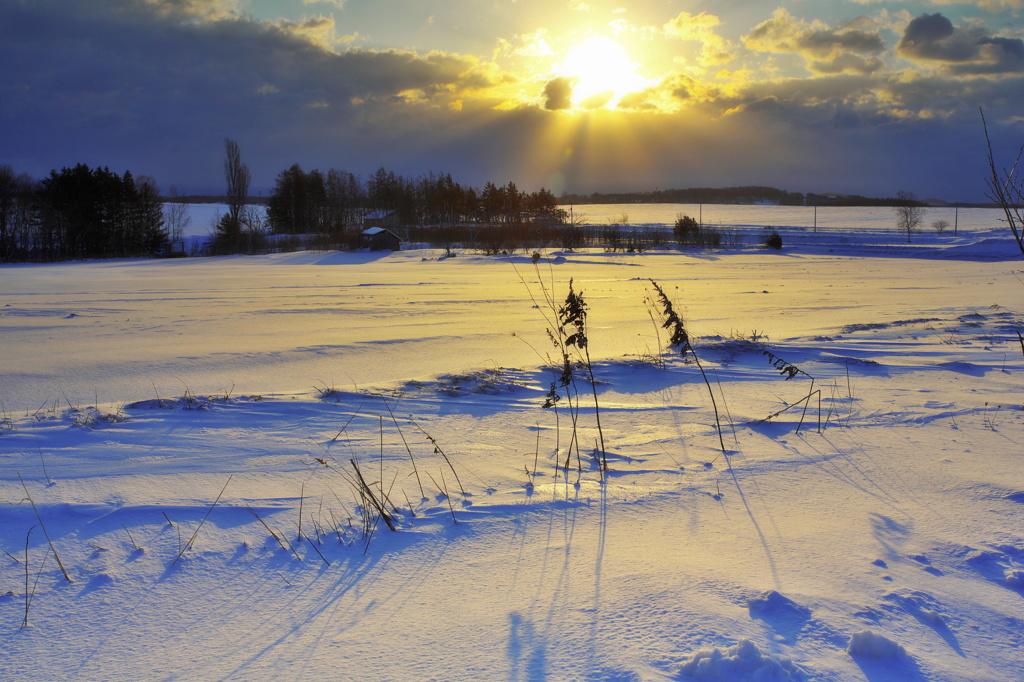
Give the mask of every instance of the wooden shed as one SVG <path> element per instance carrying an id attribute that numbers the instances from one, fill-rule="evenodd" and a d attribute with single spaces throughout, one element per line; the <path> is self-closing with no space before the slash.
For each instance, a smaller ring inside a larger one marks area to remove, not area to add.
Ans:
<path id="1" fill-rule="evenodd" d="M 394 233 L 382 227 L 370 227 L 362 232 L 360 236 L 360 248 L 368 248 L 375 251 L 380 250 L 400 251 L 401 247 L 401 239 Z"/>

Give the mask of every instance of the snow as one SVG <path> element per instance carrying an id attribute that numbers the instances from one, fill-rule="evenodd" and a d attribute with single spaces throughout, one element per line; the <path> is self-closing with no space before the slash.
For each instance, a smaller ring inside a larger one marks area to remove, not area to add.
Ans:
<path id="1" fill-rule="evenodd" d="M 701 650 L 681 666 L 679 673 L 680 679 L 701 680 L 755 680 L 759 682 L 766 682 L 808 679 L 803 671 L 789 660 L 763 652 L 756 644 L 744 638 L 737 645 L 724 649 L 716 648 Z"/>
<path id="2" fill-rule="evenodd" d="M 901 659 L 907 657 L 907 653 L 902 646 L 882 635 L 876 634 L 869 629 L 853 634 L 848 651 L 851 656 L 881 659 Z"/>
<path id="3" fill-rule="evenodd" d="M 636 227 L 646 225 L 672 225 L 681 214 L 700 219 L 703 224 L 718 227 L 762 228 L 772 226 L 783 230 L 802 229 L 821 232 L 862 233 L 869 231 L 888 233 L 892 239 L 893 213 L 892 207 L 847 207 L 709 204 L 587 204 L 561 207 L 572 211 L 574 217 L 593 224 L 622 223 L 625 216 L 625 225 Z M 923 217 L 922 230 L 929 233 L 933 222 L 943 220 L 949 224 L 944 233 L 947 237 L 960 232 L 988 231 L 1005 224 L 1005 217 L 1000 209 L 970 209 L 950 207 L 928 207 Z"/>
<path id="4" fill-rule="evenodd" d="M 35 680 L 970 680 L 1019 680 L 1024 639 L 1024 440 L 1021 261 L 1006 233 L 982 228 L 912 237 L 869 227 L 841 232 L 789 226 L 781 253 L 755 249 L 614 254 L 587 250 L 493 257 L 419 249 L 392 253 L 301 253 L 197 259 L 101 261 L 0 267 L 0 326 L 6 358 L 0 393 L 0 679 Z M 568 451 L 573 426 L 563 397 L 557 410 L 541 408 L 553 375 L 543 290 L 564 301 L 570 279 L 585 299 L 608 472 L 602 475 L 592 455 L 598 435 L 591 387 L 580 380 L 579 459 Z M 656 279 L 681 314 L 716 396 L 725 448 L 723 453 L 707 388 L 696 365 L 665 348 L 650 280 Z M 387 495 L 392 532 L 359 494 L 358 475 L 374 495 Z M 788 381 L 775 360 L 801 370 Z M 808 408 L 783 409 L 811 394 Z"/>

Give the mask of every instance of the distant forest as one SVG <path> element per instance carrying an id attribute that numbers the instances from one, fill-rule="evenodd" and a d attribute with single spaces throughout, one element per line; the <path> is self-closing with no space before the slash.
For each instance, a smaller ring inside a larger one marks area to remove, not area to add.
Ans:
<path id="1" fill-rule="evenodd" d="M 292 248 L 358 248 L 362 229 L 371 225 L 398 231 L 403 238 L 438 245 L 449 251 L 456 244 L 495 253 L 528 244 L 556 244 L 569 248 L 594 243 L 616 250 L 650 248 L 662 237 L 603 225 L 599 231 L 574 223 L 562 205 L 584 203 L 773 204 L 831 206 L 906 206 L 907 196 L 883 199 L 827 194 L 803 194 L 762 186 L 680 189 L 625 193 L 566 194 L 557 198 L 547 189 L 524 193 L 512 181 L 502 186 L 489 182 L 481 189 L 459 184 L 447 172 L 406 178 L 381 167 L 364 181 L 344 170 L 304 171 L 297 163 L 279 173 L 268 198 L 249 195 L 250 174 L 236 142 L 225 139 L 225 194 L 217 196 L 181 197 L 174 190 L 162 196 L 154 178 L 79 164 L 54 171 L 39 181 L 0 164 L 0 262 L 36 261 L 185 254 L 182 236 L 189 220 L 186 204 L 199 201 L 226 204 L 226 212 L 211 229 L 213 238 L 199 255 L 255 253 Z M 253 204 L 266 204 L 266 210 L 255 210 Z"/>
<path id="2" fill-rule="evenodd" d="M 449 174 L 431 174 L 408 179 L 381 167 L 364 182 L 351 173 L 335 169 L 304 171 L 297 163 L 279 174 L 269 198 L 249 197 L 250 174 L 235 143 L 227 139 L 225 167 L 226 194 L 202 199 L 225 204 L 226 211 L 212 228 L 213 242 L 199 255 L 254 253 L 302 245 L 320 248 L 357 248 L 366 223 L 407 234 L 433 229 L 444 243 L 478 241 L 488 249 L 503 249 L 504 233 L 525 233 L 541 222 L 550 227 L 564 224 L 568 218 L 548 189 L 524 193 L 512 181 L 501 187 L 489 182 L 481 190 L 456 183 Z M 196 198 L 160 195 L 155 179 L 81 164 L 52 171 L 41 181 L 0 164 L 0 263 L 163 255 L 186 255 L 182 236 L 188 221 L 186 203 Z M 266 204 L 266 211 L 253 209 L 253 204 Z"/>
<path id="3" fill-rule="evenodd" d="M 725 204 L 748 205 L 765 203 L 792 206 L 854 207 L 863 206 L 877 206 L 888 207 L 902 204 L 904 200 L 894 197 L 870 197 L 831 193 L 802 193 L 761 186 L 745 186 L 741 187 L 671 189 L 634 192 L 592 193 L 588 194 L 564 193 L 557 198 L 557 205 L 636 203 Z M 164 200 L 192 204 L 224 203 L 227 199 L 222 195 L 208 195 L 167 196 Z M 245 199 L 248 204 L 267 205 L 271 197 L 255 196 Z M 961 204 L 964 207 L 992 207 L 992 204 Z M 924 206 L 925 202 L 917 201 L 918 205 Z"/>
<path id="4" fill-rule="evenodd" d="M 894 198 L 874 198 L 855 195 L 800 193 L 763 186 L 743 186 L 741 187 L 670 189 L 639 192 L 575 194 L 563 194 L 558 203 L 564 204 L 670 203 L 689 204 L 774 204 L 792 206 L 894 206 L 906 203 L 906 199 Z M 924 202 L 916 201 L 916 205 L 924 206 Z"/>

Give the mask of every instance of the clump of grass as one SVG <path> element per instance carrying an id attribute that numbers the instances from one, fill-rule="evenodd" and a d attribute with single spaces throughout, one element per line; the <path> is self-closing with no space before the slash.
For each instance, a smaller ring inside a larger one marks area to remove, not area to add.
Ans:
<path id="1" fill-rule="evenodd" d="M 63 575 L 68 583 L 73 582 L 63 564 L 52 542 L 33 499 L 24 480 L 18 471 L 19 479 L 23 486 L 26 496 L 32 507 L 40 527 L 43 532 L 59 566 Z"/>
<path id="2" fill-rule="evenodd" d="M 183 549 L 180 526 L 174 523 L 164 511 L 162 513 L 167 521 L 168 526 L 176 530 L 177 538 L 177 554 L 180 555 L 184 551 Z"/>
<path id="3" fill-rule="evenodd" d="M 412 464 L 414 473 L 421 493 L 421 498 L 426 498 L 416 461 L 393 412 L 390 405 L 384 397 L 380 397 L 390 416 L 401 438 L 406 450 Z M 381 460 L 383 468 L 383 451 Z M 383 439 L 383 427 L 381 433 Z M 382 452 L 383 450 L 383 442 L 382 444 Z"/>
<path id="4" fill-rule="evenodd" d="M 339 402 L 341 393 L 338 389 L 331 385 L 322 382 L 323 386 L 314 386 L 317 396 L 321 400 L 331 400 L 335 402 Z"/>
<path id="5" fill-rule="evenodd" d="M 229 475 L 229 478 L 213 503 L 204 516 L 188 541 L 184 546 L 179 546 L 179 550 L 177 555 L 171 565 L 173 566 L 192 545 L 197 537 L 200 530 L 218 503 L 230 482 L 233 475 Z"/>
<path id="6" fill-rule="evenodd" d="M 544 355 L 534 349 L 540 358 L 550 366 L 554 378 L 542 404 L 543 409 L 551 409 L 555 416 L 555 430 L 556 434 L 554 451 L 557 459 L 561 447 L 561 424 L 558 406 L 563 397 L 560 391 L 564 392 L 571 423 L 572 433 L 566 452 L 564 468 L 568 471 L 575 448 L 578 472 L 582 472 L 582 463 L 579 449 L 578 432 L 579 393 L 576 387 L 573 363 L 570 358 L 564 328 L 559 322 L 559 306 L 555 299 L 553 277 L 551 283 L 547 284 L 541 275 L 538 263 L 534 261 L 534 266 L 537 276 L 539 295 L 535 295 L 533 288 L 513 264 L 513 268 L 527 290 L 531 300 L 547 324 L 546 333 L 558 356 L 557 362 L 549 355 Z"/>
<path id="7" fill-rule="evenodd" d="M 35 525 L 29 528 L 26 534 L 24 557 L 25 592 L 24 613 L 22 628 L 27 628 L 31 603 L 34 599 L 37 585 L 46 562 L 49 556 L 49 552 L 45 554 L 41 562 L 34 581 L 30 588 L 30 566 L 29 555 L 30 537 Z"/>
<path id="8" fill-rule="evenodd" d="M 711 385 L 698 357 L 691 344 L 689 335 L 686 330 L 681 318 L 675 310 L 671 301 L 657 282 L 651 279 L 651 283 L 663 308 L 664 321 L 662 327 L 670 332 L 669 346 L 678 350 L 681 356 L 685 358 L 688 352 L 700 371 L 709 393 L 715 417 L 716 425 L 722 452 L 726 453 L 718 409 Z"/>
<path id="9" fill-rule="evenodd" d="M 213 398 L 198 396 L 194 394 L 186 387 L 181 401 L 185 409 L 205 410 L 210 408 L 213 402 Z"/>
<path id="10" fill-rule="evenodd" d="M 302 529 L 303 508 L 305 496 L 304 494 L 305 482 L 303 481 L 300 487 L 299 513 L 298 518 L 298 533 L 297 542 L 300 542 L 303 536 Z"/>
<path id="11" fill-rule="evenodd" d="M 582 471 L 581 457 L 579 449 L 578 428 L 579 406 L 579 392 L 575 382 L 574 368 L 566 347 L 564 336 L 560 329 L 557 335 L 549 329 L 548 334 L 554 346 L 559 349 L 561 360 L 560 365 L 561 369 L 556 380 L 551 382 L 551 388 L 542 407 L 546 409 L 554 409 L 556 416 L 556 428 L 559 427 L 557 404 L 561 398 L 559 389 L 564 390 L 571 423 L 571 438 L 566 452 L 565 469 L 569 469 L 573 451 L 575 449 L 578 467 L 578 471 Z"/>
<path id="12" fill-rule="evenodd" d="M 297 544 L 301 544 L 301 540 L 305 539 L 324 562 L 327 566 L 331 565 L 329 560 L 327 560 L 316 545 L 312 541 L 307 534 L 303 533 L 302 526 L 303 511 L 305 495 L 304 491 L 305 487 L 305 482 L 303 482 L 300 489 L 300 499 L 298 523 Z M 320 531 L 314 518 L 313 522 L 318 542 L 320 542 Z"/>
<path id="13" fill-rule="evenodd" d="M 55 481 L 50 477 L 46 468 L 45 461 L 43 457 L 42 449 L 40 447 L 38 450 L 41 462 L 44 475 L 47 481 L 47 486 L 49 487 L 55 485 L 56 481 Z"/>
<path id="14" fill-rule="evenodd" d="M 269 526 L 263 518 L 250 506 L 246 504 L 246 507 L 251 514 L 259 521 L 284 550 L 289 551 L 295 556 L 297 560 L 301 561 L 301 558 L 288 541 Z"/>
<path id="15" fill-rule="evenodd" d="M 439 471 L 441 479 L 441 484 L 439 485 L 428 472 L 427 475 L 438 489 L 448 505 L 454 525 L 458 523 L 447 487 L 447 486 L 444 476 L 443 469 Z"/>
<path id="16" fill-rule="evenodd" d="M 117 408 L 116 412 L 105 412 L 94 406 L 84 407 L 69 407 L 65 414 L 71 421 L 76 426 L 87 428 L 95 430 L 103 423 L 112 424 L 124 422 L 129 419 L 123 413 L 124 403 Z"/>
<path id="17" fill-rule="evenodd" d="M 7 411 L 4 403 L 0 400 L 0 433 L 2 433 L 4 429 L 13 431 L 15 429 L 13 419 Z"/>
<path id="18" fill-rule="evenodd" d="M 156 404 L 158 408 L 163 409 L 172 409 L 176 401 L 172 400 L 166 400 L 162 398 L 159 391 L 154 383 L 152 384 L 156 400 Z"/>
<path id="19" fill-rule="evenodd" d="M 992 418 L 993 413 L 998 414 L 1001 408 L 1001 405 L 996 405 L 993 409 L 987 401 L 984 403 L 983 420 L 987 428 L 993 431 L 997 431 L 994 419 Z"/>
<path id="20" fill-rule="evenodd" d="M 666 365 L 661 352 L 661 323 L 656 319 L 657 311 L 656 303 L 651 295 L 649 291 L 645 290 L 645 295 L 643 300 L 646 312 L 651 322 L 654 333 L 655 345 L 655 349 L 653 352 L 648 348 L 647 352 L 641 353 L 639 358 L 641 362 L 651 365 L 659 369 L 665 369 Z"/>
<path id="21" fill-rule="evenodd" d="M 816 395 L 818 399 L 818 431 L 821 432 L 821 391 L 815 389 L 815 378 L 794 364 L 787 361 L 765 348 L 761 348 L 762 355 L 766 356 L 773 367 L 788 381 L 802 374 L 810 380 L 810 386 L 807 394 L 802 398 L 791 404 L 786 405 L 780 410 L 760 421 L 769 421 L 792 408 L 801 405 L 803 409 L 796 429 L 797 433 L 802 428 L 811 399 Z"/>
<path id="22" fill-rule="evenodd" d="M 355 475 L 352 480 L 352 484 L 361 501 L 360 510 L 362 514 L 362 525 L 365 542 L 364 554 L 381 520 L 392 531 L 398 531 L 387 508 L 387 500 L 381 483 L 378 493 L 367 483 L 355 459 L 349 459 Z"/>
<path id="23" fill-rule="evenodd" d="M 778 370 L 781 375 L 785 376 L 785 380 L 789 380 L 800 374 L 807 376 L 813 381 L 812 377 L 798 367 L 784 360 L 767 349 L 762 348 L 762 354 L 768 357 L 770 364 Z"/>
<path id="24" fill-rule="evenodd" d="M 329 508 L 327 510 L 331 517 L 333 527 L 340 544 L 348 546 L 352 544 L 350 539 L 347 543 L 348 532 L 352 527 L 352 521 L 353 515 L 344 502 L 330 484 L 322 480 L 320 484 L 324 485 L 342 507 L 344 514 L 343 518 L 347 518 L 347 528 L 342 536 L 343 527 L 333 509 Z M 323 457 L 313 457 L 314 461 L 320 465 L 326 470 L 339 476 L 349 485 L 353 486 L 353 479 L 332 461 L 328 461 L 329 456 L 325 450 Z M 316 473 L 320 468 L 311 468 Z M 321 509 L 323 505 L 323 500 L 321 496 Z"/>
<path id="25" fill-rule="evenodd" d="M 416 427 L 432 445 L 434 453 L 440 455 L 445 461 L 454 476 L 460 491 L 464 498 L 469 497 L 451 460 L 445 452 L 444 452 L 435 438 L 418 424 L 414 423 Z"/>
<path id="26" fill-rule="evenodd" d="M 131 543 L 136 553 L 143 553 L 144 549 L 137 544 L 127 527 L 122 524 L 122 527 L 128 536 Z"/>
<path id="27" fill-rule="evenodd" d="M 575 347 L 580 358 L 580 363 L 588 372 L 593 394 L 594 402 L 595 418 L 600 444 L 598 455 L 602 473 L 607 471 L 607 457 L 604 438 L 600 418 L 600 411 L 593 365 L 589 352 L 589 344 L 586 321 L 587 317 L 587 307 L 582 292 L 575 292 L 573 286 L 573 279 L 569 281 L 569 291 L 564 304 L 559 310 L 559 320 L 566 347 Z M 568 366 L 568 358 L 566 354 L 566 363 Z M 572 332 L 567 334 L 567 330 Z"/>

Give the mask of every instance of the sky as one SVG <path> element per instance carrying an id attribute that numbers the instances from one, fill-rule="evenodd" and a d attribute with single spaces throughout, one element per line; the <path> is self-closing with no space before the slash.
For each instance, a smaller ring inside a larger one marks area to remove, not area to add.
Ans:
<path id="1" fill-rule="evenodd" d="M 444 172 L 465 185 L 515 182 L 520 189 L 579 193 L 766 184 L 790 191 L 893 196 L 899 191 L 952 201 L 984 201 L 987 151 L 979 109 L 985 112 L 997 162 L 1009 166 L 1024 140 L 1024 0 L 890 2 L 875 0 L 691 1 L 511 0 L 0 0 L 0 162 L 36 178 L 78 162 L 154 176 L 164 192 L 222 193 L 225 138 L 236 140 L 252 173 L 252 193 L 269 193 L 278 174 L 296 162 L 306 170 L 338 168 L 366 178 L 380 166 L 409 177 Z"/>

